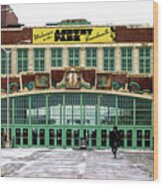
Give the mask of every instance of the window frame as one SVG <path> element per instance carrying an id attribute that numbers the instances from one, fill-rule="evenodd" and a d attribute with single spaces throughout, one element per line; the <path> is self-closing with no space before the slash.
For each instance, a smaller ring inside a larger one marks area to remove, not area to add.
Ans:
<path id="1" fill-rule="evenodd" d="M 51 67 L 61 67 L 62 65 L 62 48 L 60 47 L 58 48 L 52 48 L 50 49 L 51 59 Z M 54 55 L 53 53 L 54 51 Z"/>
<path id="2" fill-rule="evenodd" d="M 97 57 L 98 57 L 97 52 L 97 48 L 95 47 L 87 47 L 86 50 L 86 57 L 85 55 L 86 59 L 85 62 L 86 60 L 86 66 L 89 67 L 97 67 L 97 60 L 98 62 Z M 88 52 L 90 52 L 90 56 L 89 57 Z M 88 61 L 90 61 L 90 64 L 88 64 Z M 95 57 L 94 54 L 94 50 L 95 52 Z M 95 60 L 95 65 L 94 63 Z"/>
<path id="3" fill-rule="evenodd" d="M 80 48 L 78 47 L 76 48 L 68 48 L 68 65 L 71 66 L 80 66 Z M 78 53 L 76 57 L 76 51 Z M 72 51 L 72 56 L 70 55 L 71 53 Z M 72 64 L 69 62 L 72 61 Z M 77 64 L 76 62 L 77 60 Z"/>
<path id="4" fill-rule="evenodd" d="M 107 47 L 103 48 L 103 70 L 106 71 L 115 71 L 115 47 Z M 105 50 L 107 50 L 107 56 L 105 56 Z M 113 56 L 111 56 L 111 50 L 113 50 Z M 113 68 L 111 64 L 112 63 L 112 59 L 113 61 Z"/>
<path id="5" fill-rule="evenodd" d="M 45 71 L 45 65 L 46 67 L 45 62 L 45 48 L 34 48 L 34 71 Z M 43 59 L 43 68 L 41 67 L 41 63 Z M 38 63 L 38 67 L 36 69 L 36 61 Z M 35 53 L 38 52 L 38 54 Z M 40 55 L 44 54 L 43 55 L 43 56 Z"/>
<path id="6" fill-rule="evenodd" d="M 131 47 L 122 47 L 121 50 L 121 71 L 126 72 L 132 72 L 133 70 L 133 48 Z M 123 54 L 123 50 L 125 50 L 126 55 L 124 57 Z M 131 62 L 131 67 L 129 65 L 129 59 Z M 131 54 L 130 56 L 130 51 L 128 50 L 131 50 Z M 124 66 L 124 62 L 125 60 L 125 64 Z M 130 67 L 131 69 L 128 68 Z"/>
<path id="7" fill-rule="evenodd" d="M 149 47 L 143 47 L 139 48 L 139 73 L 151 73 L 151 48 Z M 149 57 L 147 54 L 147 48 L 149 51 L 148 50 L 149 53 Z M 141 50 L 143 50 L 143 54 L 141 57 Z M 148 59 L 149 61 L 149 63 L 147 63 L 147 61 Z M 147 64 L 150 66 L 147 67 Z"/>
<path id="8" fill-rule="evenodd" d="M 18 48 L 17 51 L 17 73 L 24 72 L 28 71 L 28 50 L 27 48 Z M 21 61 L 21 68 L 19 71 L 19 61 Z M 27 56 L 25 58 L 24 55 L 25 55 L 24 52 L 25 50 L 27 52 Z M 27 63 L 26 62 L 26 67 L 24 67 L 24 61 L 26 61 Z M 19 57 L 19 54 L 18 54 L 21 50 L 21 57 Z"/>
<path id="9" fill-rule="evenodd" d="M 5 75 L 6 73 L 7 75 L 7 56 L 6 52 L 2 49 L 1 50 L 1 74 Z M 12 49 L 10 49 L 9 58 L 9 74 L 11 74 L 11 70 L 12 58 Z"/>

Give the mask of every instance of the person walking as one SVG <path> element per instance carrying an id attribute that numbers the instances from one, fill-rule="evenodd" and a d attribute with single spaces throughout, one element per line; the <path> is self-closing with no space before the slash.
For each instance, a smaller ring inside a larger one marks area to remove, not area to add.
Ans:
<path id="1" fill-rule="evenodd" d="M 119 145 L 120 140 L 120 136 L 118 131 L 117 128 L 118 127 L 113 127 L 113 130 L 111 131 L 109 136 L 111 148 L 112 148 L 112 152 L 114 156 L 115 160 L 116 159 L 117 149 Z"/>

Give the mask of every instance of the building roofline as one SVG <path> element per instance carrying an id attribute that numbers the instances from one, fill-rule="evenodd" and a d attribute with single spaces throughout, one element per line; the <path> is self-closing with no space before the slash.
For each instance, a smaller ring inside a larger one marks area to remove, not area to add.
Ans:
<path id="1" fill-rule="evenodd" d="M 144 24 L 140 25 L 134 24 L 123 25 L 125 24 L 120 25 L 106 24 L 102 24 L 98 25 L 100 24 L 83 25 L 84 24 L 80 25 L 80 24 L 78 25 L 44 25 L 40 26 L 36 25 L 30 26 L 23 25 L 20 27 L 2 27 L 1 30 L 4 31 L 20 30 L 22 30 L 26 28 L 30 29 L 39 28 L 70 28 L 75 27 L 79 28 L 78 27 L 82 28 L 87 27 L 91 28 L 94 27 L 107 27 L 120 28 L 118 27 L 124 28 L 122 27 L 129 29 L 153 29 L 153 26 L 148 25 Z"/>

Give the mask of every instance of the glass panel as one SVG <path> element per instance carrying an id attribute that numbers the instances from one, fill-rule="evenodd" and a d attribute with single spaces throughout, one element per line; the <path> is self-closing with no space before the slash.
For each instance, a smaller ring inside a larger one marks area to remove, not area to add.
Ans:
<path id="1" fill-rule="evenodd" d="M 1 124 L 6 124 L 7 122 L 7 103 L 6 99 L 2 99 L 1 102 Z"/>
<path id="2" fill-rule="evenodd" d="M 149 130 L 145 130 L 145 147 L 150 147 L 150 131 Z"/>
<path id="3" fill-rule="evenodd" d="M 46 110 L 45 99 L 45 95 L 33 95 L 35 96 L 31 96 L 31 123 L 34 124 L 45 124 L 46 122 Z"/>
<path id="4" fill-rule="evenodd" d="M 124 97 L 118 97 L 118 124 L 123 125 L 132 125 L 133 123 L 133 100 L 132 98 Z"/>
<path id="5" fill-rule="evenodd" d="M 132 146 L 132 132 L 133 131 L 129 130 L 127 132 L 127 146 L 130 147 Z"/>
<path id="6" fill-rule="evenodd" d="M 124 71 L 132 71 L 132 48 L 121 48 L 121 69 Z"/>
<path id="7" fill-rule="evenodd" d="M 57 66 L 55 67 L 59 66 L 62 66 L 62 49 L 60 48 L 51 48 L 51 65 L 53 66 Z"/>
<path id="8" fill-rule="evenodd" d="M 83 119 L 84 124 L 89 125 L 95 125 L 97 122 L 97 95 L 83 94 Z"/>
<path id="9" fill-rule="evenodd" d="M 79 140 L 80 138 L 79 131 L 80 133 L 79 129 L 76 129 L 74 132 L 74 145 L 77 146 L 79 145 Z"/>
<path id="10" fill-rule="evenodd" d="M 16 145 L 20 145 L 21 143 L 21 130 L 17 128 L 16 131 Z"/>
<path id="11" fill-rule="evenodd" d="M 69 48 L 69 66 L 79 66 L 80 61 L 79 48 Z"/>
<path id="12" fill-rule="evenodd" d="M 45 145 L 45 129 L 40 129 L 40 137 L 39 135 L 40 139 L 40 145 Z"/>
<path id="13" fill-rule="evenodd" d="M 111 125 L 115 124 L 116 112 L 115 101 L 115 97 L 113 96 L 106 96 L 104 95 L 100 97 L 100 118 L 99 118 L 100 120 L 100 124 L 107 125 L 107 124 Z"/>
<path id="14" fill-rule="evenodd" d="M 49 129 L 49 145 L 54 145 L 55 143 L 54 137 L 55 137 L 54 129 Z"/>
<path id="15" fill-rule="evenodd" d="M 33 128 L 32 131 L 32 145 L 37 145 L 37 140 L 38 134 L 37 129 Z"/>
<path id="16" fill-rule="evenodd" d="M 24 97 L 19 97 L 15 98 L 14 106 L 15 106 L 14 112 L 14 116 L 15 124 L 28 124 L 29 122 L 29 102 L 28 97 L 22 96 Z"/>
<path id="17" fill-rule="evenodd" d="M 104 63 L 104 70 L 112 70 L 110 71 L 114 70 L 114 48 L 104 48 L 104 57 L 103 55 Z"/>
<path id="18" fill-rule="evenodd" d="M 66 94 L 65 97 L 66 101 L 65 112 L 65 120 L 66 124 L 81 124 L 80 115 L 80 94 Z"/>
<path id="19" fill-rule="evenodd" d="M 5 133 L 3 128 L 1 128 L 1 148 L 3 148 L 5 144 Z"/>
<path id="20" fill-rule="evenodd" d="M 101 129 L 101 146 L 106 147 L 107 145 L 107 130 L 103 129 L 102 131 Z"/>
<path id="21" fill-rule="evenodd" d="M 142 147 L 142 132 L 143 131 L 139 130 L 137 132 L 137 147 Z"/>
<path id="22" fill-rule="evenodd" d="M 6 74 L 7 72 L 7 63 L 9 67 L 9 73 L 11 73 L 11 56 L 12 50 L 9 54 L 8 56 L 7 54 L 2 48 L 1 51 L 1 72 L 2 74 Z M 7 62 L 8 59 L 9 65 Z"/>
<path id="23" fill-rule="evenodd" d="M 23 145 L 28 145 L 28 129 L 23 129 Z"/>
<path id="24" fill-rule="evenodd" d="M 95 48 L 86 48 L 86 65 L 88 66 L 92 66 L 96 67 L 97 65 L 97 49 Z"/>
<path id="25" fill-rule="evenodd" d="M 27 71 L 28 65 L 28 49 L 17 49 L 17 60 L 18 74 L 20 72 Z"/>
<path id="26" fill-rule="evenodd" d="M 75 57 L 79 57 L 79 49 L 75 49 L 74 53 L 75 51 Z"/>
<path id="27" fill-rule="evenodd" d="M 150 100 L 136 99 L 136 125 L 151 125 L 152 123 L 152 105 Z"/>
<path id="28" fill-rule="evenodd" d="M 89 146 L 89 141 L 90 135 L 89 130 L 84 129 L 83 132 L 83 138 L 86 142 L 87 146 Z"/>
<path id="29" fill-rule="evenodd" d="M 125 135 L 123 130 L 119 130 L 120 140 L 120 146 L 123 147 L 124 147 L 124 143 Z"/>
<path id="30" fill-rule="evenodd" d="M 49 105 L 48 111 L 49 115 L 48 122 L 50 124 L 62 124 L 63 112 L 63 95 L 59 94 L 61 95 L 57 94 L 50 94 L 48 100 L 48 107 Z"/>
<path id="31" fill-rule="evenodd" d="M 72 140 L 72 133 L 71 129 L 67 129 L 66 134 L 66 144 L 67 146 L 71 146 Z"/>
<path id="32" fill-rule="evenodd" d="M 139 51 L 139 72 L 142 73 L 150 73 L 150 67 L 151 65 L 150 66 L 151 60 L 151 56 L 150 52 L 151 54 L 151 49 L 149 48 L 140 48 Z"/>
<path id="33" fill-rule="evenodd" d="M 96 140 L 97 134 L 96 130 L 93 130 L 91 133 L 91 144 L 92 146 L 96 146 Z"/>
<path id="34" fill-rule="evenodd" d="M 35 67 L 35 71 L 44 71 L 45 69 L 45 49 L 39 48 L 38 49 L 34 49 L 34 59 Z"/>
<path id="35" fill-rule="evenodd" d="M 7 100 L 6 99 L 2 99 L 1 102 L 1 120 L 2 124 L 7 124 Z M 10 117 L 9 121 L 11 125 L 13 123 L 12 120 L 12 113 L 13 115 L 12 110 L 12 99 L 14 98 L 9 98 L 9 119 Z"/>
<path id="36" fill-rule="evenodd" d="M 57 145 L 60 146 L 62 145 L 62 129 L 58 129 L 57 132 Z"/>

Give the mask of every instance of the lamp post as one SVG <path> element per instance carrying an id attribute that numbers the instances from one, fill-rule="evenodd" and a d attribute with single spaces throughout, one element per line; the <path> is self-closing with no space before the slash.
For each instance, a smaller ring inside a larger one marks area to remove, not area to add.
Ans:
<path id="1" fill-rule="evenodd" d="M 9 61 L 10 55 L 14 49 L 15 48 L 9 49 L 11 48 L 2 48 L 2 49 L 6 54 L 6 68 L 8 69 L 6 69 L 7 87 L 7 96 L 6 94 L 7 98 L 7 128 L 6 126 L 7 133 L 6 131 L 7 137 L 5 147 L 8 148 L 12 147 L 11 146 L 10 141 L 10 107 L 9 92 L 10 94 L 9 85 L 10 76 L 9 73 L 9 66 L 10 68 L 9 64 L 10 66 Z M 31 40 L 22 40 L 21 42 L 17 43 L 17 45 L 22 43 L 26 44 L 24 43 L 31 43 Z"/>

